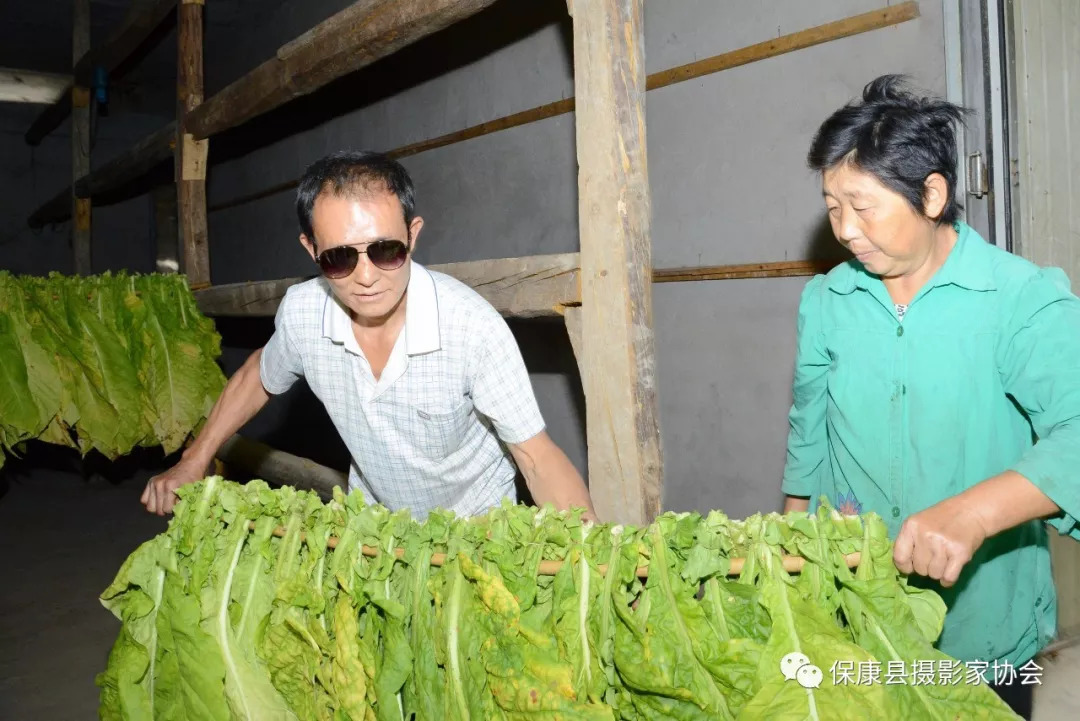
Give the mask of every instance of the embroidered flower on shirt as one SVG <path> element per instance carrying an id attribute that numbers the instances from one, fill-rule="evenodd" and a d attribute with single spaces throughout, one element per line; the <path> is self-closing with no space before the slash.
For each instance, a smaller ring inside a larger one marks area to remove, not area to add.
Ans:
<path id="1" fill-rule="evenodd" d="M 860 515 L 862 511 L 861 503 L 858 501 L 853 492 L 848 494 L 840 493 L 837 502 L 837 510 L 844 515 Z"/>

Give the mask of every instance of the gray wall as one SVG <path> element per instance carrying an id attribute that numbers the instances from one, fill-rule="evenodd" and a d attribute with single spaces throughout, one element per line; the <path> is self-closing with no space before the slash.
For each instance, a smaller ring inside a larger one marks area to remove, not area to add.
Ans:
<path id="1" fill-rule="evenodd" d="M 653 254 L 656 267 L 775 261 L 837 252 L 827 230 L 817 182 L 803 162 L 810 136 L 824 117 L 882 72 L 906 72 L 935 93 L 945 91 L 941 4 L 922 2 L 918 20 L 650 92 L 647 99 L 649 166 L 653 204 Z M 295 178 L 307 163 L 339 147 L 388 149 L 442 134 L 573 94 L 570 25 L 563 0 L 525 4 L 503 1 L 475 18 L 216 141 L 226 148 L 210 171 L 211 204 Z M 660 413 L 665 461 L 665 507 L 673 510 L 720 508 L 737 517 L 777 507 L 784 459 L 797 301 L 806 278 L 662 284 L 654 286 Z M 417 258 L 430 263 L 577 250 L 578 244 L 573 115 L 566 115 L 407 158 L 426 223 Z M 882 6 L 881 0 L 764 0 L 753 3 L 709 0 L 647 1 L 645 19 L 647 70 L 653 72 Z M 298 244 L 291 192 L 286 192 L 210 215 L 213 280 L 217 283 L 305 274 L 313 270 Z M 556 325 L 515 323 L 551 433 L 580 468 L 586 468 L 580 384 L 563 330 Z M 266 17 L 263 30 L 237 44 L 237 57 L 222 63 L 218 84 L 258 63 L 276 47 L 346 3 L 325 1 L 288 5 Z M 341 457 L 341 448 L 304 433 L 307 427 L 329 428 L 309 394 L 301 391 L 278 400 L 251 429 L 283 445 Z M 231 330 L 229 362 L 235 364 L 270 331 L 266 324 L 261 331 Z"/>
<path id="2" fill-rule="evenodd" d="M 67 221 L 34 232 L 26 221 L 34 210 L 71 184 L 71 145 L 69 123 L 65 122 L 34 148 L 26 144 L 23 136 L 41 110 L 39 105 L 0 103 L 0 206 L 0 268 L 17 273 L 45 274 L 51 271 L 72 273 L 71 222 Z M 119 196 L 129 199 L 93 208 L 92 214 L 92 262 L 94 273 L 125 268 L 139 272 L 151 272 L 154 268 L 154 253 L 151 241 L 153 214 L 149 197 L 128 192 Z M 162 118 L 134 113 L 99 118 L 96 137 L 91 154 L 93 167 L 98 167 L 162 124 Z"/>

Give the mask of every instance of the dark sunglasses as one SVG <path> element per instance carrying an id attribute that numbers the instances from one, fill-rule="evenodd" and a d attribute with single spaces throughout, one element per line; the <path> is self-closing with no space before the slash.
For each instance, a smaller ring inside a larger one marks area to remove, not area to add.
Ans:
<path id="1" fill-rule="evenodd" d="M 372 264 L 382 270 L 394 270 L 400 268 L 408 258 L 409 248 L 405 243 L 399 240 L 380 240 L 370 243 L 363 252 L 355 246 L 343 245 L 325 250 L 316 256 L 316 260 L 323 274 L 330 279 L 339 279 L 349 276 L 355 269 L 359 261 L 360 252 L 366 253 Z"/>

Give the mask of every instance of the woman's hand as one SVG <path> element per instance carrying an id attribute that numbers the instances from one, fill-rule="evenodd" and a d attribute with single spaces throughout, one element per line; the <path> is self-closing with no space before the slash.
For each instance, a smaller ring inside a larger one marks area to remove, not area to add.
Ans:
<path id="1" fill-rule="evenodd" d="M 962 569 L 989 535 L 986 522 L 968 500 L 961 495 L 950 498 L 907 518 L 903 524 L 894 545 L 894 563 L 901 572 L 909 574 L 913 572 L 937 580 L 945 587 L 953 586 L 958 579 Z"/>
<path id="2" fill-rule="evenodd" d="M 945 588 L 955 584 L 963 567 L 987 538 L 1031 520 L 1044 518 L 1060 513 L 1061 509 L 1033 483 L 1015 471 L 1005 471 L 906 519 L 894 544 L 894 563 L 902 573 L 915 573 L 937 579 Z"/>

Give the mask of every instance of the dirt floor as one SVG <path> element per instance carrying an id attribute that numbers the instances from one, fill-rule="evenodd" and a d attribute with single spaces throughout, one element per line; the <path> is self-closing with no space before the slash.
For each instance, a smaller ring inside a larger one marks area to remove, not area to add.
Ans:
<path id="1" fill-rule="evenodd" d="M 111 581 L 125 558 L 137 545 L 165 528 L 166 520 L 147 514 L 137 501 L 151 470 L 133 469 L 110 481 L 92 474 L 90 481 L 59 463 L 52 469 L 17 463 L 4 470 L 4 481 L 0 481 L 0 572 L 4 578 L 0 598 L 0 721 L 71 721 L 96 718 L 97 698 L 94 675 L 103 669 L 119 623 L 98 603 L 97 596 Z M 1044 668 L 1043 685 L 1036 690 L 1035 721 L 1074 721 L 1080 717 L 1080 643 L 1039 661 Z"/>

